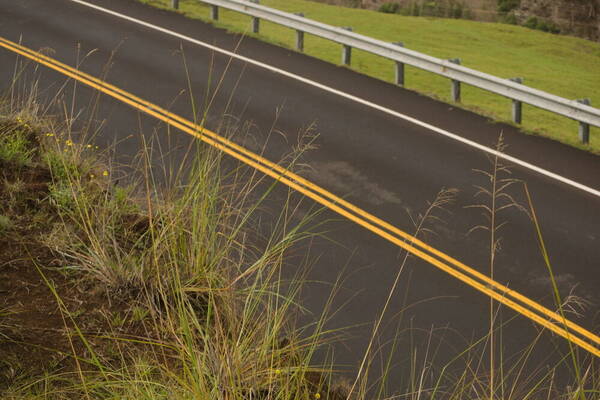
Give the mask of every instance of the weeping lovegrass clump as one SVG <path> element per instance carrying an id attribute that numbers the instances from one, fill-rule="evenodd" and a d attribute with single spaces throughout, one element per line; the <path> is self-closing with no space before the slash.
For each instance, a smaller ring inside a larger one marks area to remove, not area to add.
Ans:
<path id="1" fill-rule="evenodd" d="M 56 249 L 68 263 L 104 284 L 117 295 L 134 297 L 147 307 L 160 338 L 169 342 L 151 346 L 166 346 L 168 355 L 160 373 L 174 380 L 183 398 L 244 398 L 275 393 L 281 398 L 297 398 L 322 389 L 323 377 L 312 381 L 306 375 L 317 372 L 310 365 L 311 356 L 321 339 L 321 332 L 301 337 L 289 323 L 297 308 L 295 301 L 301 286 L 300 275 L 288 282 L 283 278 L 284 256 L 288 249 L 308 235 L 302 228 L 306 220 L 289 227 L 287 203 L 275 229 L 263 247 L 252 245 L 250 224 L 261 201 L 248 194 L 256 182 L 237 167 L 223 175 L 222 156 L 217 151 L 199 144 L 189 166 L 172 187 L 161 187 L 145 166 L 146 173 L 136 184 L 123 188 L 106 185 L 90 189 L 93 182 L 89 177 L 68 167 L 69 160 L 51 169 L 57 186 L 68 188 L 67 201 L 57 203 L 62 223 L 56 228 L 72 240 L 59 240 Z M 107 183 L 114 172 L 108 171 Z"/>

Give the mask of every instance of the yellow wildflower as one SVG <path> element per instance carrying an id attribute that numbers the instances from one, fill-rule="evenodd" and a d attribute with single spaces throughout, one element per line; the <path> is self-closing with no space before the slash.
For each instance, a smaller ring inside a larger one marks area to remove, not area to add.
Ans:
<path id="1" fill-rule="evenodd" d="M 87 144 L 86 147 L 86 148 L 90 149 L 88 148 L 92 148 L 92 145 L 91 144 Z"/>
<path id="2" fill-rule="evenodd" d="M 47 135 L 45 136 L 49 137 L 53 137 L 54 135 L 54 133 L 49 132 L 45 134 Z"/>
<path id="3" fill-rule="evenodd" d="M 322 398 L 321 397 L 320 393 L 315 393 L 314 398 L 318 400 L 318 399 Z"/>
<path id="4" fill-rule="evenodd" d="M 276 376 L 277 375 L 281 374 L 281 370 L 280 369 L 276 369 L 275 372 Z"/>
<path id="5" fill-rule="evenodd" d="M 94 179 L 95 177 L 95 175 L 91 173 L 90 176 L 89 174 L 90 179 Z"/>
<path id="6" fill-rule="evenodd" d="M 73 146 L 73 142 L 70 140 L 66 140 L 65 144 L 68 146 Z"/>
<path id="7" fill-rule="evenodd" d="M 109 177 L 109 173 L 106 169 L 104 172 L 103 170 L 103 176 L 107 177 L 108 175 Z"/>

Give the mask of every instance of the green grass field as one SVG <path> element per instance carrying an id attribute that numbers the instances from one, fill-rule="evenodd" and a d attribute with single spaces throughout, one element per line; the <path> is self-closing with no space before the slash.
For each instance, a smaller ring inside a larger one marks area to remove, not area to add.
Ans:
<path id="1" fill-rule="evenodd" d="M 374 11 L 331 6 L 304 0 L 262 0 L 261 4 L 288 12 L 303 12 L 306 17 L 336 26 L 351 26 L 355 32 L 390 42 L 403 41 L 406 47 L 439 58 L 461 58 L 462 65 L 501 77 L 524 77 L 526 85 L 569 99 L 590 98 L 593 105 L 600 106 L 600 44 L 578 38 L 551 34 L 511 25 L 460 20 L 405 16 L 379 13 Z M 523 131 L 546 136 L 570 145 L 600 154 L 600 128 L 591 127 L 590 145 L 580 145 L 577 133 L 578 122 L 527 105 L 523 105 Z M 510 122 L 511 100 L 476 88 L 462 85 L 462 106 L 504 122 Z M 450 84 L 448 79 L 410 67 L 406 67 L 406 87 L 450 103 Z M 393 61 L 356 50 L 353 53 L 352 68 L 374 77 L 388 81 L 393 81 Z M 335 64 L 341 63 L 341 45 L 306 34 L 305 53 Z M 261 39 L 291 48 L 295 45 L 295 31 L 261 20 Z M 249 33 L 251 17 L 222 9 L 217 25 L 233 31 Z M 182 0 L 179 11 L 192 18 L 209 20 L 209 8 L 196 0 Z M 171 0 L 139 0 L 152 5 L 169 8 Z"/>

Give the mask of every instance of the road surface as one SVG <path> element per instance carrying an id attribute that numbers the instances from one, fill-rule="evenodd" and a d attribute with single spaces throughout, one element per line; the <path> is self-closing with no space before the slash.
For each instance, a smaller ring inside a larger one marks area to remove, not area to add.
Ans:
<path id="1" fill-rule="evenodd" d="M 191 87 L 199 111 L 210 102 L 205 126 L 218 132 L 233 134 L 233 140 L 271 160 L 280 160 L 308 135 L 317 134 L 311 149 L 301 156 L 303 176 L 406 232 L 414 232 L 414 222 L 442 188 L 457 189 L 456 200 L 427 227 L 434 233 L 422 237 L 429 244 L 489 276 L 489 232 L 471 229 L 486 222 L 480 210 L 469 206 L 489 202 L 484 196 L 477 196 L 477 185 L 489 187 L 490 183 L 478 170 L 491 171 L 491 158 L 481 151 L 426 128 L 336 94 L 172 36 L 66 0 L 25 0 L 17 2 L 0 1 L 0 36 L 46 54 L 170 110 L 186 118 L 195 119 L 187 88 Z M 473 113 L 292 51 L 223 31 L 212 26 L 129 0 L 90 0 L 95 4 L 240 54 L 428 123 L 486 146 L 494 147 L 502 131 L 507 154 L 599 191 L 600 187 L 600 161 L 597 156 L 541 138 L 522 134 L 512 126 L 492 122 Z M 329 287 L 342 273 L 344 280 L 333 307 L 342 307 L 330 322 L 330 327 L 348 327 L 348 339 L 335 350 L 335 363 L 354 369 L 363 353 L 373 320 L 381 308 L 404 256 L 398 247 L 334 213 L 326 211 L 319 215 L 329 240 L 318 238 L 309 243 L 312 265 L 309 279 L 324 283 L 308 285 L 302 299 L 309 309 L 318 315 L 329 294 Z M 528 182 L 561 295 L 576 294 L 589 304 L 579 317 L 570 315 L 572 321 L 597 334 L 600 327 L 600 249 L 600 198 L 524 167 L 509 164 L 512 178 Z M 435 328 L 436 362 L 442 365 L 488 330 L 488 297 L 425 262 L 411 256 L 403 271 L 399 286 L 393 298 L 380 343 L 386 343 L 401 331 L 400 344 L 416 343 L 423 350 L 429 334 Z M 494 279 L 554 310 L 551 283 L 536 241 L 535 228 L 527 214 L 513 206 L 498 215 L 507 224 L 500 230 L 501 246 L 495 264 Z M 191 138 L 170 131 L 121 103 L 102 96 L 95 118 L 105 121 L 96 143 L 107 146 L 117 143 L 116 152 L 125 160 L 137 153 L 138 143 L 128 137 L 141 129 L 158 131 L 176 156 Z M 507 322 L 503 337 L 506 354 L 513 354 L 535 339 L 538 327 L 528 319 L 502 307 L 501 320 Z M 16 54 L 0 49 L 0 88 L 8 87 L 17 59 Z M 45 69 L 39 72 L 43 95 L 47 97 L 67 79 L 61 74 Z M 545 332 L 534 362 L 543 364 L 549 345 L 566 349 L 565 341 Z M 76 104 L 82 109 L 93 100 L 96 92 L 82 85 L 77 87 Z M 268 201 L 275 213 L 287 191 L 280 187 Z M 526 205 L 521 184 L 508 189 L 518 203 Z M 393 360 L 400 365 L 409 357 L 409 350 L 400 346 Z M 309 200 L 303 199 L 303 211 L 317 207 Z"/>

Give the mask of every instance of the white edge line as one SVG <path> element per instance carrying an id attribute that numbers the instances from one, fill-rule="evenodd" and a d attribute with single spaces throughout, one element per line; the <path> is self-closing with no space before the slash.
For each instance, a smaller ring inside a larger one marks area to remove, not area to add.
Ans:
<path id="1" fill-rule="evenodd" d="M 519 159 L 460 136 L 435 126 L 401 113 L 325 85 L 261 62 L 195 39 L 129 16 L 80 0 L 68 0 L 143 26 L 195 44 L 262 68 L 345 98 L 412 123 L 482 151 L 543 175 L 596 196 L 600 198 L 600 191 Z"/>

